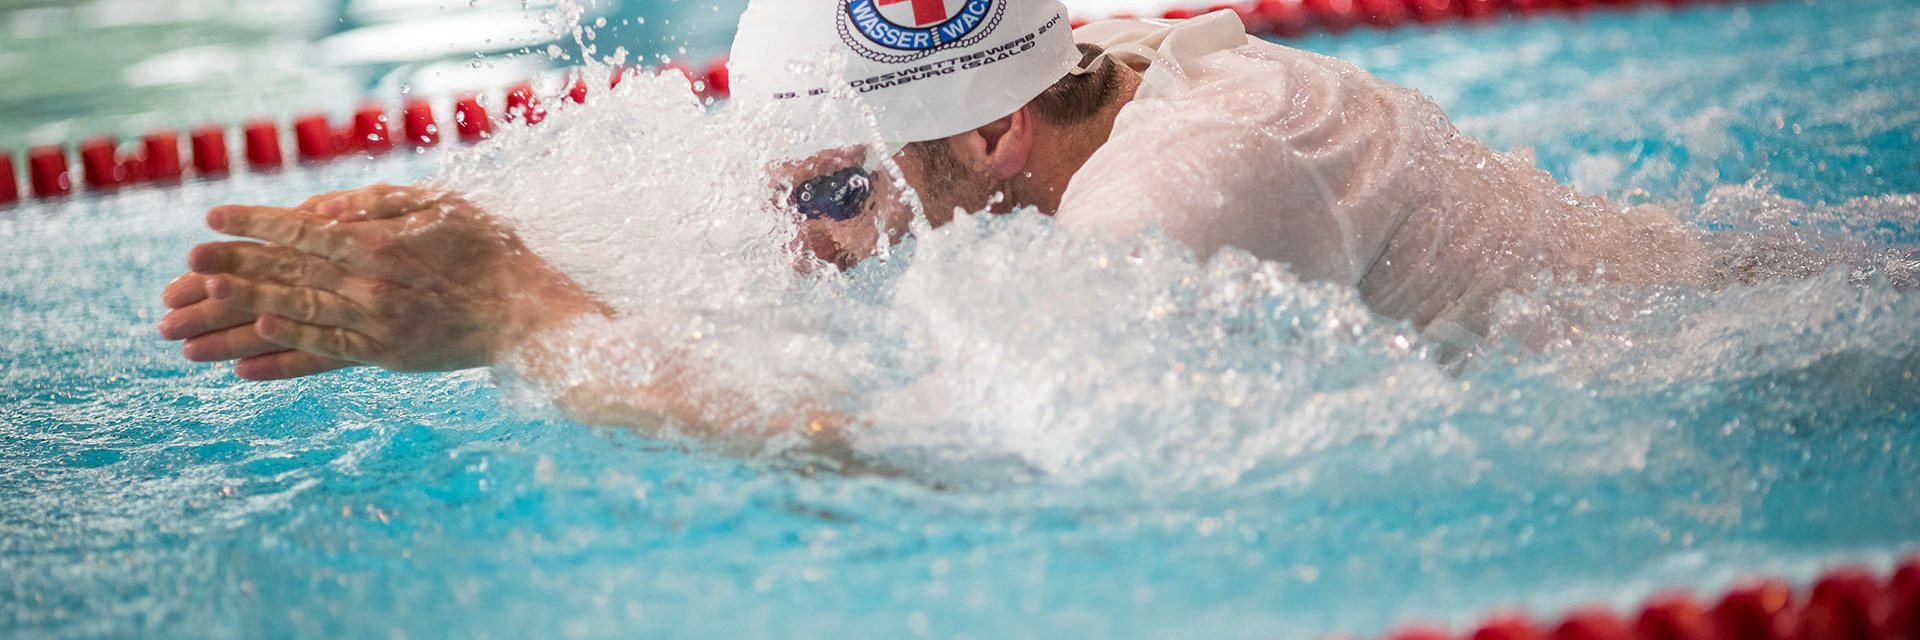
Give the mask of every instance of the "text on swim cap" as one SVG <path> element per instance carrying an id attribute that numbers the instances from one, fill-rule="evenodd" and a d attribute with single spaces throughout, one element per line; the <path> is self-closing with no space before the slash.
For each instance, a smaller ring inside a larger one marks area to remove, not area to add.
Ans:
<path id="1" fill-rule="evenodd" d="M 847 86 L 863 93 L 881 89 L 900 86 L 923 79 L 946 75 L 959 70 L 971 70 L 1003 61 L 1035 48 L 1039 37 L 1062 25 L 1065 16 L 1057 15 L 1032 32 L 991 48 L 906 69 L 851 81 Z M 828 88 L 816 88 L 803 91 L 774 93 L 771 97 L 776 100 L 793 99 L 803 96 L 817 96 L 829 93 Z"/>
<path id="2" fill-rule="evenodd" d="M 875 4 L 876 0 L 849 0 L 846 9 L 858 32 L 874 43 L 891 49 L 913 51 L 934 49 L 960 40 L 980 25 L 992 7 L 992 0 L 969 0 L 956 15 L 951 16 L 945 21 L 922 28 L 901 26 L 887 19 Z"/>
<path id="3" fill-rule="evenodd" d="M 1029 34 L 1013 41 L 990 49 L 966 55 L 854 81 L 849 84 L 863 93 L 879 89 L 906 84 L 917 80 L 946 74 L 961 69 L 972 69 L 1003 60 L 1036 47 L 1036 34 Z"/>

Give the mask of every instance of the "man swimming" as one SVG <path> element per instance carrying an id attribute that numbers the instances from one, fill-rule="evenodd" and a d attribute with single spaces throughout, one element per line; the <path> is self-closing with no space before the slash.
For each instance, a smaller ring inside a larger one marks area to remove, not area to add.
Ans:
<path id="1" fill-rule="evenodd" d="M 1550 176 L 1456 132 L 1430 101 L 1345 63 L 1250 38 L 1230 10 L 1184 21 L 1118 20 L 1067 30 L 1064 9 L 1055 0 L 969 0 L 948 16 L 903 15 L 865 0 L 754 1 L 743 18 L 733 54 L 737 108 L 768 108 L 800 122 L 835 120 L 846 136 L 821 138 L 833 148 L 775 171 L 802 222 L 801 242 L 808 255 L 846 269 L 871 254 L 880 234 L 897 240 L 918 210 L 936 227 L 959 213 L 1037 208 L 1064 229 L 1123 235 L 1156 228 L 1204 257 L 1229 246 L 1287 265 L 1303 278 L 1350 285 L 1378 314 L 1410 321 L 1436 343 L 1463 349 L 1486 331 L 1499 293 L 1533 288 L 1541 274 L 1632 283 L 1695 282 L 1707 276 L 1698 237 L 1658 207 L 1621 207 L 1559 186 Z M 642 384 L 602 379 L 570 369 L 573 328 L 615 312 L 527 247 L 508 227 L 455 194 L 377 186 L 316 197 L 295 208 L 220 206 L 207 215 L 214 230 L 266 242 L 205 243 L 188 256 L 192 272 L 167 287 L 160 331 L 195 361 L 234 360 L 242 378 L 278 380 L 361 364 L 401 371 L 435 371 L 501 364 L 547 385 L 582 421 L 628 424 L 666 418 L 684 426 L 728 431 L 741 424 L 801 424 L 818 431 L 838 424 L 824 389 L 801 393 L 776 416 L 701 379 L 699 369 L 665 363 Z M 896 191 L 891 166 L 911 192 Z M 889 164 L 873 157 L 897 146 Z"/>

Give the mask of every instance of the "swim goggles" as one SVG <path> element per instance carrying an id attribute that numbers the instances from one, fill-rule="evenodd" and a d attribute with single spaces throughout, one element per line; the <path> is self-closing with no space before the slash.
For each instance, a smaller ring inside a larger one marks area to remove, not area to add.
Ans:
<path id="1" fill-rule="evenodd" d="M 824 218 L 836 221 L 844 221 L 857 216 L 872 192 L 870 174 L 864 167 L 850 166 L 835 172 L 808 179 L 795 186 L 788 199 L 808 220 Z"/>

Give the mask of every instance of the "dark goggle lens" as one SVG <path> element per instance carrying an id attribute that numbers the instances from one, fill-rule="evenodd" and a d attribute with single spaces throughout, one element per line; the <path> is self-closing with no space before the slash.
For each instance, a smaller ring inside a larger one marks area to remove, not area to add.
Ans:
<path id="1" fill-rule="evenodd" d="M 863 204 L 871 194 L 871 184 L 868 172 L 860 167 L 847 167 L 831 174 L 822 175 L 806 180 L 795 187 L 790 197 L 791 204 L 800 210 L 807 219 L 825 218 L 837 221 L 848 220 L 858 215 Z"/>

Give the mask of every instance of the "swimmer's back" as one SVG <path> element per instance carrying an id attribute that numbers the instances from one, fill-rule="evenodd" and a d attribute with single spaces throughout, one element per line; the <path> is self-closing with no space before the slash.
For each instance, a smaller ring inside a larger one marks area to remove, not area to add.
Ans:
<path id="1" fill-rule="evenodd" d="M 1467 342 L 1485 333 L 1493 304 L 1504 289 L 1529 290 L 1541 270 L 1587 276 L 1603 261 L 1610 279 L 1642 283 L 1683 279 L 1697 272 L 1697 246 L 1691 234 L 1658 207 L 1626 209 L 1559 185 L 1546 173 L 1457 132 L 1436 104 L 1339 60 L 1249 38 L 1235 46 L 1210 49 L 1188 46 L 1156 84 L 1151 73 L 1134 101 L 1122 108 L 1109 141 L 1088 160 L 1063 195 L 1060 224 L 1129 234 L 1156 224 L 1204 258 L 1229 245 L 1261 258 L 1288 263 L 1300 277 L 1355 286 L 1375 312 L 1407 320 L 1445 340 Z"/>

